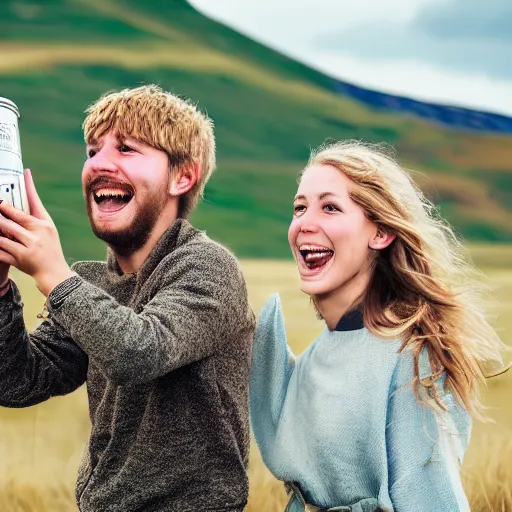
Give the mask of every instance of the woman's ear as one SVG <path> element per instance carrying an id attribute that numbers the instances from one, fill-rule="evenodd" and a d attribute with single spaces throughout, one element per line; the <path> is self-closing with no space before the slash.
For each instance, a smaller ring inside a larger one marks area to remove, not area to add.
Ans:
<path id="1" fill-rule="evenodd" d="M 200 170 L 199 169 L 200 165 L 195 163 L 174 171 L 170 181 L 169 192 L 173 196 L 179 196 L 185 194 L 192 189 L 199 179 Z"/>
<path id="2" fill-rule="evenodd" d="M 389 233 L 382 228 L 378 227 L 375 235 L 371 238 L 369 243 L 369 247 L 376 250 L 380 250 L 388 247 L 391 243 L 396 237 L 396 235 Z"/>

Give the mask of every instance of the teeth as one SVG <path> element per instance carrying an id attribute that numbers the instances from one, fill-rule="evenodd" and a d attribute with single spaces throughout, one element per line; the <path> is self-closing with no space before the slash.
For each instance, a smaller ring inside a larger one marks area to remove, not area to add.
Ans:
<path id="1" fill-rule="evenodd" d="M 326 247 L 322 246 L 304 245 L 299 246 L 299 251 L 322 252 L 327 251 L 332 252 L 332 250 Z"/>
<path id="2" fill-rule="evenodd" d="M 119 196 L 123 197 L 129 195 L 126 191 L 118 189 L 101 189 L 94 192 L 95 195 L 100 198 L 105 197 L 114 197 Z"/>
<path id="3" fill-rule="evenodd" d="M 299 245 L 299 250 L 302 256 L 307 267 L 311 269 L 318 268 L 318 269 L 322 267 L 330 260 L 334 253 L 333 250 L 324 246 L 319 246 L 307 244 Z"/>
<path id="4" fill-rule="evenodd" d="M 314 260 L 318 260 L 330 256 L 331 252 L 325 251 L 322 252 L 320 251 L 316 252 L 309 252 L 309 253 L 305 255 L 304 259 L 308 262 Z"/>

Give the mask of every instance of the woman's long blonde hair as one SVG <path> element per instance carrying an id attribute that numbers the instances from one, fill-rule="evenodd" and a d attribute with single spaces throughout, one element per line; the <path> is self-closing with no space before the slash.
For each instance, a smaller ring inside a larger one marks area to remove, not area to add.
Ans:
<path id="1" fill-rule="evenodd" d="M 366 144 L 356 141 L 344 141 L 324 145 L 312 153 L 307 168 L 313 165 L 332 165 L 342 172 L 354 183 L 350 197 L 363 208 L 368 218 L 384 231 L 396 235 L 395 240 L 384 250 L 375 251 L 372 276 L 363 299 L 364 322 L 368 329 L 381 336 L 388 336 L 392 333 L 399 334 L 403 341 L 401 349 L 412 349 L 414 354 L 416 390 L 419 382 L 419 356 L 422 349 L 427 347 L 434 377 L 445 373 L 447 387 L 467 410 L 478 413 L 480 405 L 478 398 L 478 384 L 485 381 L 484 366 L 490 363 L 501 364 L 501 354 L 505 347 L 487 320 L 484 310 L 486 290 L 480 274 L 465 256 L 465 249 L 447 223 L 440 218 L 434 207 L 414 184 L 408 173 L 385 151 L 383 146 Z"/>

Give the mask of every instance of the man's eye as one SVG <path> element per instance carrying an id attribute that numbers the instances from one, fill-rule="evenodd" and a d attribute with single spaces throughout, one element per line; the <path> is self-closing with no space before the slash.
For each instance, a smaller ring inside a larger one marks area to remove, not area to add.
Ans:
<path id="1" fill-rule="evenodd" d="M 90 158 L 94 157 L 96 153 L 96 150 L 92 149 L 89 149 L 87 152 L 87 157 Z"/>
<path id="2" fill-rule="evenodd" d="M 130 152 L 134 150 L 126 144 L 122 144 L 119 149 L 122 152 Z"/>

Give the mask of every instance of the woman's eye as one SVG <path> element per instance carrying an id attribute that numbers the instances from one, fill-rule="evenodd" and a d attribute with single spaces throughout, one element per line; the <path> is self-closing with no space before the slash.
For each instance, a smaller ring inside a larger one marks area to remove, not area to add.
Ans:
<path id="1" fill-rule="evenodd" d="M 329 212 L 334 212 L 341 211 L 335 205 L 331 204 L 327 204 L 325 205 L 324 206 L 324 210 L 328 211 Z"/>
<path id="2" fill-rule="evenodd" d="M 304 211 L 306 207 L 303 205 L 295 205 L 293 209 L 294 213 L 295 214 L 300 213 Z"/>

